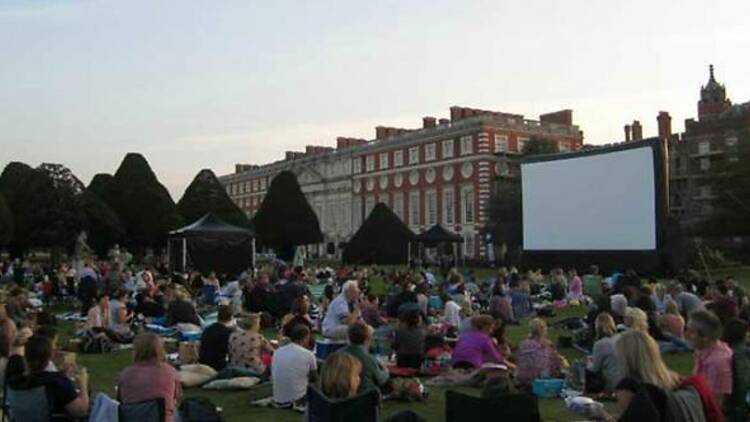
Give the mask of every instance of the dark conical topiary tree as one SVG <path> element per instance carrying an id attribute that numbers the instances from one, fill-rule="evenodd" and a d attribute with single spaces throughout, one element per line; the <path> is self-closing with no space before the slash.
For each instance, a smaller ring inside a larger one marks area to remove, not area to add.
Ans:
<path id="1" fill-rule="evenodd" d="M 414 234 L 392 210 L 382 203 L 378 203 L 373 209 L 359 229 L 343 249 L 343 261 L 347 264 L 363 264 L 396 265 L 408 263 L 408 245 Z"/>
<path id="2" fill-rule="evenodd" d="M 280 173 L 272 180 L 265 197 L 260 207 L 252 220 L 258 238 L 263 245 L 273 248 L 282 259 L 291 259 L 295 246 L 322 242 L 323 238 L 318 219 L 301 190 L 295 175 L 287 170 Z"/>
<path id="3" fill-rule="evenodd" d="M 113 210 L 117 213 L 125 229 L 125 244 L 139 252 L 146 247 L 163 248 L 169 231 L 180 226 L 182 221 L 174 203 L 166 188 L 161 184 L 143 156 L 136 153 L 128 153 L 112 178 L 105 175 L 97 175 L 90 185 L 89 190 L 97 195 Z"/>
<path id="4" fill-rule="evenodd" d="M 210 212 L 228 223 L 242 227 L 250 227 L 250 221 L 245 214 L 231 199 L 213 172 L 208 169 L 203 169 L 194 178 L 177 205 L 177 209 L 187 224 L 192 223 Z"/>
<path id="5" fill-rule="evenodd" d="M 12 237 L 13 229 L 13 217 L 12 213 L 5 200 L 4 196 L 0 193 L 0 247 L 3 247 L 9 244 Z"/>

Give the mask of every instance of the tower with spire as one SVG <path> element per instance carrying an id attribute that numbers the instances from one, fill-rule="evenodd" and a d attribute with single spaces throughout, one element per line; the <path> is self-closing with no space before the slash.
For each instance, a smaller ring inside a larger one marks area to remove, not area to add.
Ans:
<path id="1" fill-rule="evenodd" d="M 701 87 L 700 98 L 698 105 L 698 114 L 699 120 L 710 119 L 730 108 L 732 104 L 730 100 L 726 96 L 726 90 L 724 85 L 717 82 L 714 75 L 714 65 L 709 66 L 710 75 L 708 83 Z"/>

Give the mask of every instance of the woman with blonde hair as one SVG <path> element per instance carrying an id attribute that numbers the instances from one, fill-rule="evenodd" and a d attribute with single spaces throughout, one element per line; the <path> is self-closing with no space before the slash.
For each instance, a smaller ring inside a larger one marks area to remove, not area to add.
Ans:
<path id="1" fill-rule="evenodd" d="M 616 388 L 617 403 L 621 414 L 618 421 L 665 420 L 672 416 L 671 412 L 676 411 L 682 413 L 690 407 L 688 402 L 697 402 L 697 408 L 692 406 L 692 410 L 699 412 L 704 411 L 698 393 L 693 393 L 694 400 L 683 401 L 678 407 L 666 406 L 667 398 L 665 394 L 678 388 L 681 380 L 675 372 L 670 370 L 662 360 L 658 344 L 646 331 L 632 329 L 620 335 L 615 347 L 615 353 L 624 377 L 618 384 Z M 605 412 L 597 417 L 608 421 L 616 420 Z"/>
<path id="2" fill-rule="evenodd" d="M 175 420 L 176 404 L 182 394 L 181 386 L 177 372 L 173 367 L 166 363 L 164 347 L 162 341 L 155 333 L 145 332 L 138 335 L 133 342 L 134 363 L 122 371 L 119 376 L 118 387 L 118 396 L 120 401 L 124 403 L 135 403 L 141 401 L 163 398 L 165 402 L 165 420 L 169 422 Z"/>
<path id="3" fill-rule="evenodd" d="M 648 319 L 647 314 L 642 310 L 638 308 L 632 307 L 626 307 L 624 315 L 624 323 L 629 329 L 641 331 L 647 333 L 649 332 Z"/>
<path id="4" fill-rule="evenodd" d="M 517 353 L 517 373 L 516 377 L 517 381 L 520 385 L 530 385 L 536 378 L 543 377 L 555 377 L 559 375 L 562 367 L 565 363 L 564 359 L 559 355 L 554 346 L 547 337 L 547 326 L 545 321 L 539 318 L 535 318 L 530 321 L 529 326 L 530 332 L 529 337 L 520 343 Z"/>
<path id="5" fill-rule="evenodd" d="M 272 353 L 274 349 L 265 338 L 260 331 L 261 314 L 252 314 L 245 318 L 240 320 L 238 324 L 239 328 L 234 331 L 229 337 L 229 366 L 235 368 L 249 369 L 255 372 L 259 375 L 266 371 L 266 366 L 261 358 L 262 352 Z"/>
<path id="6" fill-rule="evenodd" d="M 614 320 L 610 314 L 606 312 L 602 312 L 596 317 L 595 324 L 596 340 L 593 346 L 592 354 L 588 360 L 587 370 L 596 374 L 600 374 L 604 381 L 604 390 L 608 392 L 612 392 L 620 379 L 621 375 L 615 354 L 615 345 L 619 337 L 616 334 L 616 328 Z"/>
<path id="7" fill-rule="evenodd" d="M 640 382 L 645 382 L 667 390 L 674 389 L 681 382 L 678 374 L 667 367 L 663 360 L 656 341 L 644 331 L 632 330 L 620 335 L 615 350 L 618 361 L 622 367 L 624 376 L 632 378 Z"/>
<path id="8" fill-rule="evenodd" d="M 356 358 L 348 353 L 338 352 L 330 355 L 326 360 L 322 369 L 320 379 L 322 392 L 330 399 L 343 399 L 355 396 L 361 383 L 360 374 L 362 367 L 361 362 Z"/>

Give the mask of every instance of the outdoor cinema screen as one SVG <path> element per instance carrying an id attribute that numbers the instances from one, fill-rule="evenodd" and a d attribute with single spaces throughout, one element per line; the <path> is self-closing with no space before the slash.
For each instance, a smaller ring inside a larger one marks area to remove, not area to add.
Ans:
<path id="1" fill-rule="evenodd" d="M 656 170 L 653 146 L 646 144 L 641 147 L 594 150 L 566 155 L 532 158 L 522 163 L 523 250 L 531 251 L 654 251 L 657 247 L 657 227 Z"/>

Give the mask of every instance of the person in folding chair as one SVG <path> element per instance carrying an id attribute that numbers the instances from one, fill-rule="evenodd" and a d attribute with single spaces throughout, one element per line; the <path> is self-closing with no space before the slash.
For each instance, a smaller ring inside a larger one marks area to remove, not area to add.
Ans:
<path id="1" fill-rule="evenodd" d="M 320 388 L 312 385 L 308 388 L 308 401 L 304 418 L 304 422 L 343 422 L 353 420 L 364 422 L 380 422 L 380 396 L 377 390 L 372 389 L 357 395 L 361 383 L 360 374 L 363 365 L 358 359 L 347 353 L 339 351 L 328 356 L 321 371 Z M 388 418 L 385 422 L 419 422 L 424 420 L 412 411 L 403 411 Z"/>
<path id="2" fill-rule="evenodd" d="M 120 373 L 118 383 L 118 397 L 123 404 L 134 404 L 154 400 L 164 400 L 164 421 L 169 422 L 175 420 L 176 405 L 182 394 L 182 389 L 177 372 L 174 368 L 167 364 L 162 340 L 156 334 L 149 332 L 145 332 L 138 335 L 133 342 L 134 363 Z"/>
<path id="3" fill-rule="evenodd" d="M 77 375 L 77 385 L 62 372 L 47 370 L 54 351 L 52 341 L 48 336 L 34 335 L 27 342 L 25 348 L 25 358 L 18 355 L 13 355 L 9 361 L 6 373 L 6 406 L 11 422 L 69 421 L 85 417 L 89 412 L 88 375 L 84 369 Z"/>

